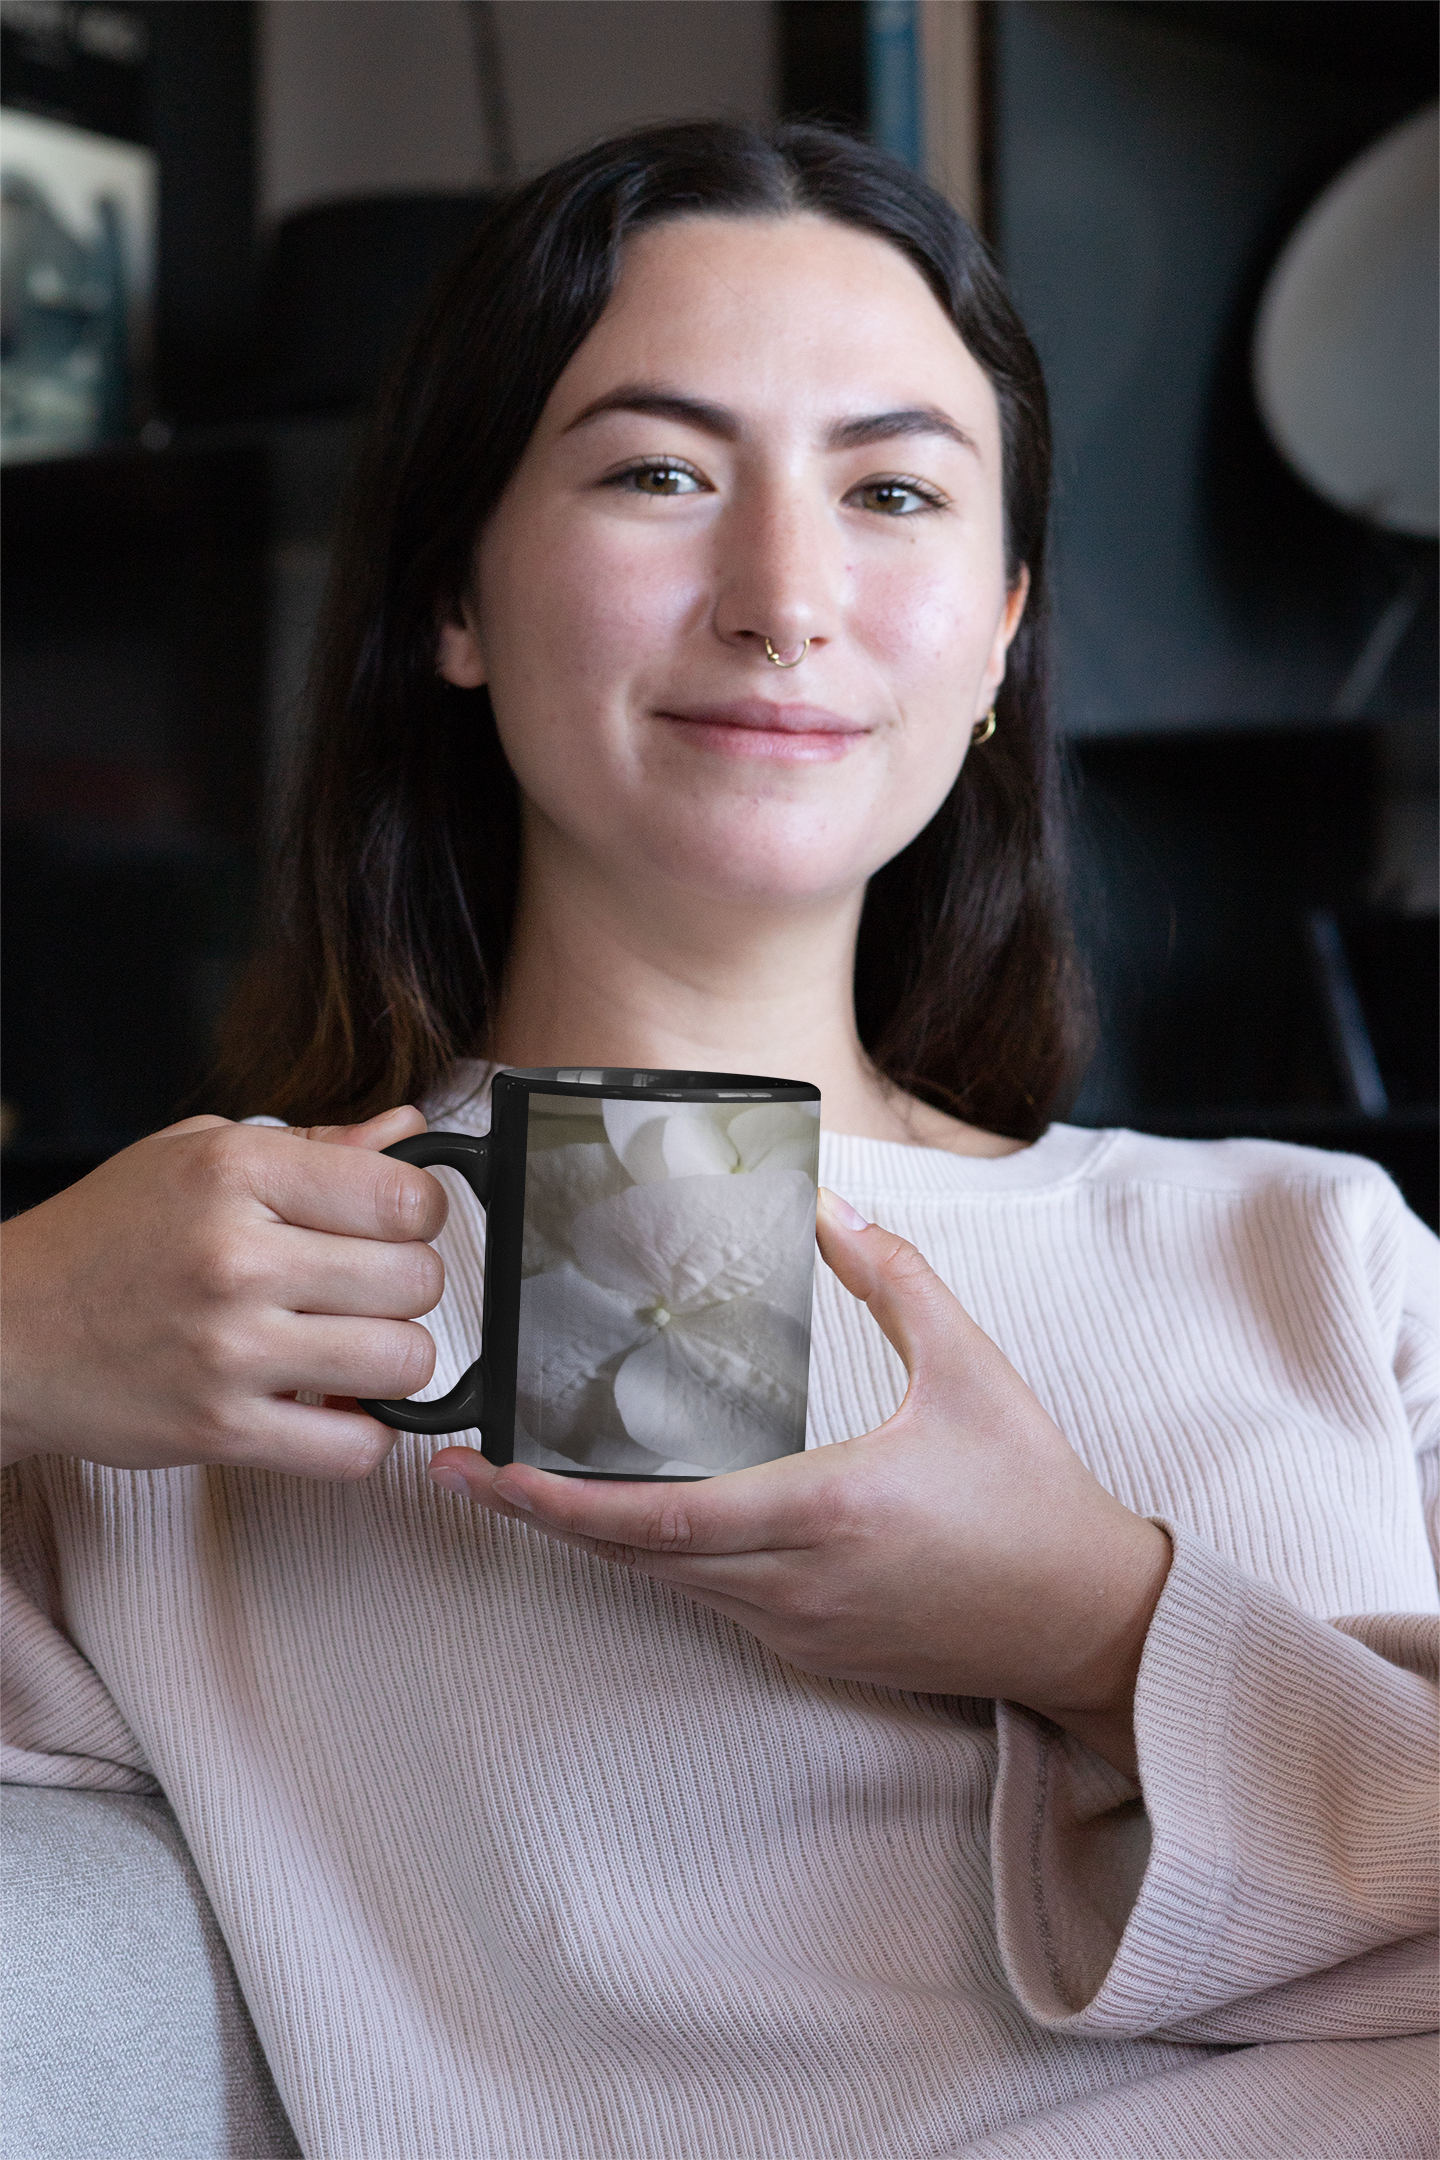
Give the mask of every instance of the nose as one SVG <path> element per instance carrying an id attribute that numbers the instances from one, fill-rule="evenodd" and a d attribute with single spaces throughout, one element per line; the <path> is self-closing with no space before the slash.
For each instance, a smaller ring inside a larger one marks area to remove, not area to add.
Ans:
<path id="1" fill-rule="evenodd" d="M 736 498 L 721 522 L 714 629 L 724 643 L 766 664 L 776 654 L 782 666 L 830 642 L 838 628 L 841 566 L 837 556 L 837 537 L 822 504 L 807 502 L 802 490 L 776 483 Z"/>

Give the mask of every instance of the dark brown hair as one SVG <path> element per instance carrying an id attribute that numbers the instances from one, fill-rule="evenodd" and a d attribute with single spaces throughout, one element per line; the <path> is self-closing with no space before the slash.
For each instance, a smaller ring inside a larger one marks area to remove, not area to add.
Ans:
<path id="1" fill-rule="evenodd" d="M 219 1079 L 223 1106 L 238 1114 L 263 1110 L 306 1123 L 364 1115 L 442 1085 L 460 1059 L 487 1054 L 507 952 L 518 872 L 519 801 L 484 690 L 460 691 L 436 678 L 436 621 L 457 612 L 472 575 L 475 538 L 509 481 L 556 379 L 606 307 L 626 239 L 675 215 L 770 216 L 808 210 L 885 239 L 916 265 L 995 390 L 1000 408 L 1009 579 L 1029 568 L 1030 599 L 999 698 L 996 736 L 972 756 L 929 825 L 869 882 L 857 950 L 854 991 L 861 1042 L 881 1073 L 939 1107 L 1019 1139 L 1035 1137 L 1076 1073 L 1084 1009 L 1064 908 L 1057 760 L 1045 700 L 1045 551 L 1050 455 L 1046 397 L 1037 357 L 982 243 L 942 197 L 896 160 L 844 134 L 806 124 L 750 129 L 708 122 L 641 130 L 573 156 L 494 207 L 417 329 L 383 406 L 340 548 L 317 663 L 312 723 L 277 887 L 274 933 L 243 982 L 223 1030 Z"/>

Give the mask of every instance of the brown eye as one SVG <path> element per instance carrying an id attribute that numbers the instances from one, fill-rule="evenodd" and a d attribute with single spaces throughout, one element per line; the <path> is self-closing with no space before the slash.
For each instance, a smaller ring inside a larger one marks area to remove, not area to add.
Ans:
<path id="1" fill-rule="evenodd" d="M 904 516 L 939 507 L 937 499 L 914 484 L 898 480 L 869 482 L 856 491 L 856 497 L 863 508 L 891 516 Z"/>
<path id="2" fill-rule="evenodd" d="M 625 483 L 633 486 L 640 492 L 658 496 L 676 496 L 700 491 L 701 484 L 696 475 L 681 465 L 658 464 L 633 469 L 623 477 Z"/>

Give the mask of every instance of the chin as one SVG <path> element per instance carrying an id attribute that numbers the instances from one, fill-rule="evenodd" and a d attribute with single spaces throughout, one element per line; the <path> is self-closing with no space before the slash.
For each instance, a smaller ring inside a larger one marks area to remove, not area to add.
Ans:
<path id="1" fill-rule="evenodd" d="M 794 907 L 836 899 L 860 889 L 888 855 L 875 856 L 875 834 L 837 836 L 833 830 L 815 831 L 808 820 L 768 819 L 758 804 L 746 820 L 696 828 L 694 820 L 677 819 L 658 841 L 653 832 L 636 841 L 636 857 L 650 862 L 668 884 L 691 892 L 717 905 Z"/>

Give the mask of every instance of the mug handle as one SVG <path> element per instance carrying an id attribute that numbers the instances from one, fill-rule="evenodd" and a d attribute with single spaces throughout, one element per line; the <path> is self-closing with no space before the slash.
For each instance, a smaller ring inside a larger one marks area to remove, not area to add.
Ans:
<path id="1" fill-rule="evenodd" d="M 475 1361 L 446 1395 L 425 1403 L 404 1399 L 360 1399 L 357 1407 L 393 1429 L 421 1434 L 443 1434 L 483 1425 L 484 1412 L 483 1355 Z M 483 1207 L 488 1204 L 491 1180 L 491 1139 L 462 1133 L 431 1132 L 401 1141 L 383 1150 L 386 1155 L 420 1168 L 449 1167 L 459 1172 Z"/>

